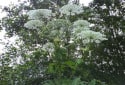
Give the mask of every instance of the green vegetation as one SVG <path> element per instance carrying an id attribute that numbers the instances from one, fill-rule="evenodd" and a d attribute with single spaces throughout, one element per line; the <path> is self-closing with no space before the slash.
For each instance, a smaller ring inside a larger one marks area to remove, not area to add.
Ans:
<path id="1" fill-rule="evenodd" d="M 124 40 L 125 42 L 125 37 L 124 33 L 125 31 L 124 6 L 124 2 L 117 0 L 95 0 L 87 7 L 79 5 L 78 0 L 74 0 L 73 4 L 68 3 L 69 0 L 30 0 L 25 2 L 18 5 L 12 5 L 12 7 L 4 7 L 3 9 L 8 15 L 2 19 L 2 26 L 7 32 L 6 36 L 11 37 L 18 36 L 18 39 L 16 40 L 14 45 L 6 44 L 6 52 L 0 55 L 0 85 L 124 85 L 125 81 L 124 82 L 125 76 L 125 45 Z"/>

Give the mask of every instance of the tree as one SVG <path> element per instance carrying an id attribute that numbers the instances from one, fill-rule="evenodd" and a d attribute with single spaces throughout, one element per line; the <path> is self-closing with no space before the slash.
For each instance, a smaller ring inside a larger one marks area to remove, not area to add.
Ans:
<path id="1" fill-rule="evenodd" d="M 106 34 L 108 39 L 107 41 L 102 42 L 100 46 L 95 46 L 96 50 L 94 50 L 92 54 L 94 57 L 93 61 L 97 63 L 95 65 L 97 66 L 96 71 L 98 75 L 99 79 L 101 78 L 99 76 L 103 77 L 102 78 L 102 80 L 106 80 L 107 82 L 111 83 L 111 79 L 113 83 L 113 85 L 124 85 L 125 71 L 125 58 L 124 49 L 125 51 L 124 44 L 125 46 L 124 41 L 125 37 L 124 32 L 124 10 L 125 10 L 124 6 L 124 2 L 121 0 L 94 0 L 91 6 L 94 9 L 95 13 L 94 11 L 93 16 L 95 17 L 91 18 L 91 22 L 95 23 L 95 27 L 94 28 L 95 30 L 99 30 Z M 102 75 L 103 74 L 105 75 Z"/>

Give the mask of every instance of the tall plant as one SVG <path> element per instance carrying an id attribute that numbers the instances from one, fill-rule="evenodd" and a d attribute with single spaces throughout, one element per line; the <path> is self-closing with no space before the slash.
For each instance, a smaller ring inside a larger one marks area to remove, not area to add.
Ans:
<path id="1" fill-rule="evenodd" d="M 11 55 L 14 57 L 20 56 L 23 61 L 21 64 L 15 66 L 14 68 L 10 69 L 9 74 L 11 74 L 8 78 L 9 82 L 13 85 L 17 84 L 22 85 L 39 85 L 50 80 L 50 82 L 56 82 L 51 80 L 58 80 L 62 82 L 66 80 L 71 83 L 74 78 L 73 83 L 77 80 L 82 82 L 82 80 L 90 81 L 91 77 L 89 73 L 91 72 L 90 68 L 93 66 L 90 61 L 92 56 L 91 54 L 90 47 L 94 44 L 98 44 L 102 42 L 100 41 L 106 40 L 106 36 L 100 32 L 91 30 L 90 26 L 89 28 L 90 23 L 86 20 L 82 20 L 81 16 L 84 12 L 83 8 L 81 5 L 75 4 L 67 4 L 60 7 L 59 8 L 57 4 L 56 10 L 55 10 L 48 8 L 41 9 L 41 8 L 28 11 L 26 15 L 24 13 L 25 18 L 20 18 L 24 20 L 24 22 L 18 26 L 19 40 L 23 42 L 19 46 L 18 44 L 19 48 L 14 47 L 12 50 L 9 50 L 8 55 L 8 57 L 10 53 L 15 53 Z M 9 25 L 6 25 L 13 29 L 13 24 L 15 27 L 15 23 L 13 23 L 13 18 L 15 19 L 15 16 L 11 15 L 9 20 Z M 17 33 L 17 28 L 16 26 L 14 32 Z M 9 80 L 12 79 L 13 81 Z M 81 77 L 81 79 L 78 78 Z"/>

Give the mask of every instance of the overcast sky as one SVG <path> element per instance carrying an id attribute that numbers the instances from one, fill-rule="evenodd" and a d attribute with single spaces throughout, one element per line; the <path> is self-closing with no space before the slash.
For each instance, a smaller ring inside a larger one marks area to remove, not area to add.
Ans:
<path id="1" fill-rule="evenodd" d="M 17 4 L 18 4 L 18 1 L 27 1 L 25 0 L 0 0 L 0 8 L 4 6 L 9 6 L 10 3 Z M 7 43 L 7 40 L 4 39 L 5 30 L 4 30 L 0 32 L 0 55 L 2 51 L 3 53 L 2 49 L 4 48 L 4 46 L 2 42 Z M 83 6 L 88 6 L 88 2 L 89 3 L 94 0 L 80 0 L 80 3 L 83 4 L 85 5 Z M 0 11 L 0 20 L 4 15 L 5 17 L 5 13 L 1 12 L 1 8 Z M 10 39 L 12 43 L 12 40 L 14 43 L 14 39 Z M 2 41 L 1 42 L 1 40 L 2 40 Z"/>
<path id="2" fill-rule="evenodd" d="M 5 6 L 6 6 L 10 3 L 12 2 L 13 3 L 18 3 L 18 1 L 27 1 L 25 0 L 0 0 L 0 5 Z M 80 0 L 80 3 L 84 3 L 85 6 L 87 6 L 89 2 L 94 1 L 92 0 Z"/>

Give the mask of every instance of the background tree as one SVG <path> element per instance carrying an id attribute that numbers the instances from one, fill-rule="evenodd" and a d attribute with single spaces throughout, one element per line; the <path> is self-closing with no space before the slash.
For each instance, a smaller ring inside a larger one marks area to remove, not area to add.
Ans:
<path id="1" fill-rule="evenodd" d="M 125 52 L 124 44 L 125 46 L 124 41 L 125 37 L 124 32 L 125 32 L 124 25 L 125 22 L 124 17 L 124 12 L 125 10 L 124 5 L 124 1 L 120 0 L 94 0 L 92 4 L 91 2 L 91 7 L 92 7 L 94 11 L 93 14 L 94 17 L 91 18 L 91 21 L 96 25 L 92 28 L 95 30 L 99 30 L 106 34 L 108 39 L 108 40 L 103 42 L 99 47 L 97 46 L 95 46 L 96 50 L 95 49 L 92 53 L 94 59 L 92 60 L 97 63 L 94 64 L 97 66 L 95 69 L 97 73 L 96 72 L 96 76 L 100 79 L 105 80 L 110 83 L 111 83 L 112 80 L 113 85 L 124 85 L 125 81 L 124 82 L 125 76 L 125 55 L 124 50 Z"/>

